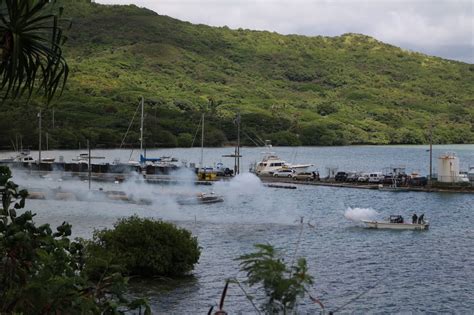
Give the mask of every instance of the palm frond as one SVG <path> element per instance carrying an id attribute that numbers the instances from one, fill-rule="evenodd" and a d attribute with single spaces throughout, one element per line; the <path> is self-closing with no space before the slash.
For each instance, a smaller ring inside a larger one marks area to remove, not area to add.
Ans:
<path id="1" fill-rule="evenodd" d="M 0 45 L 1 53 L 0 76 L 0 88 L 4 99 L 11 97 L 15 98 L 27 93 L 29 98 L 35 90 L 42 94 L 49 102 L 57 92 L 61 93 L 64 88 L 69 73 L 69 69 L 61 48 L 66 39 L 60 24 L 60 16 L 62 9 L 55 8 L 55 1 L 41 0 L 0 0 Z"/>

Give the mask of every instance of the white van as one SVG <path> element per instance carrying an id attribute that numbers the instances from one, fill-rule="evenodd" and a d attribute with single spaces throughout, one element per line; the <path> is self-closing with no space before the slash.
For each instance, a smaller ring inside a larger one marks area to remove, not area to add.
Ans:
<path id="1" fill-rule="evenodd" d="M 385 176 L 381 173 L 383 172 L 372 172 L 374 173 L 369 173 L 369 177 L 368 182 L 371 183 L 381 183 L 383 181 L 384 177 Z"/>

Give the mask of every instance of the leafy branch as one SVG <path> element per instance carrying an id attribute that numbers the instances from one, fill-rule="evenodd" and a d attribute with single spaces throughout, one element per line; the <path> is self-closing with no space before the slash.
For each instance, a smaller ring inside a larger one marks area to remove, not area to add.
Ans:
<path id="1" fill-rule="evenodd" d="M 306 286 L 313 284 L 313 278 L 308 272 L 305 258 L 299 258 L 295 265 L 287 266 L 280 254 L 274 247 L 268 244 L 255 244 L 256 252 L 240 256 L 237 260 L 240 260 L 241 270 L 246 273 L 247 277 L 246 283 L 250 286 L 260 285 L 265 292 L 267 299 L 263 306 L 263 311 L 268 313 L 281 312 L 285 314 L 295 309 L 298 298 L 303 297 L 307 291 Z"/>

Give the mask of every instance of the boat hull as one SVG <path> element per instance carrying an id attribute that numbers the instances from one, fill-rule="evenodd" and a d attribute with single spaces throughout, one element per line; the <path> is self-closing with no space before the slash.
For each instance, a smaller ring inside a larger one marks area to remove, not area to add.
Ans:
<path id="1" fill-rule="evenodd" d="M 204 195 L 200 196 L 183 198 L 178 198 L 177 202 L 181 205 L 191 205 L 204 204 L 208 204 L 219 203 L 224 201 L 222 197 L 218 195 Z"/>
<path id="2" fill-rule="evenodd" d="M 397 192 L 405 192 L 409 191 L 409 189 L 398 187 L 378 187 L 379 191 Z"/>
<path id="3" fill-rule="evenodd" d="M 378 229 L 384 229 L 405 230 L 428 230 L 429 228 L 429 224 L 428 222 L 420 224 L 400 223 L 392 223 L 384 222 L 370 221 L 362 220 L 362 221 L 366 226 L 367 228 Z"/>

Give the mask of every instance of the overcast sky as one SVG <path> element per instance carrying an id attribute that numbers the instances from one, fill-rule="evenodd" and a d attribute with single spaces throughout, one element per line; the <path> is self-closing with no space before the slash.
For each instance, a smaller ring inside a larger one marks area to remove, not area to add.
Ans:
<path id="1" fill-rule="evenodd" d="M 97 0 L 96 2 L 106 4 L 133 4 L 151 9 L 162 15 L 167 15 L 181 20 L 215 26 L 227 26 L 231 28 L 243 28 L 273 31 L 284 34 L 318 35 L 333 36 L 349 32 L 366 34 L 384 42 L 404 48 L 450 59 L 474 63 L 474 0 L 285 0 L 121 0 Z"/>

